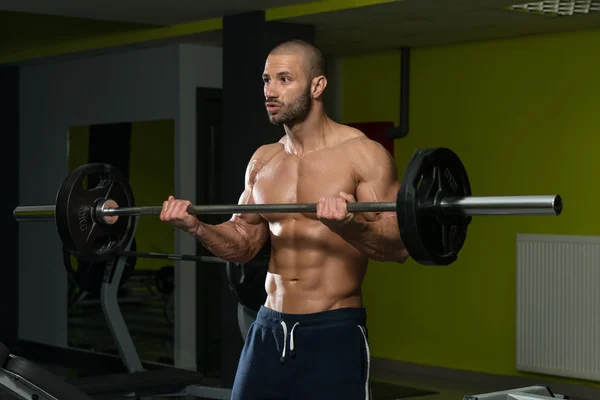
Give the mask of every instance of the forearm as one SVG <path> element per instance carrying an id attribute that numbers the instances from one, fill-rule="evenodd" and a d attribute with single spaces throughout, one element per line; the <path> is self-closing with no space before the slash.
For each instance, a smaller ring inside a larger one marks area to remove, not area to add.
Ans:
<path id="1" fill-rule="evenodd" d="M 235 263 L 247 263 L 254 255 L 250 241 L 250 237 L 243 230 L 236 221 L 229 221 L 215 225 L 207 224 L 199 221 L 196 229 L 190 232 L 203 246 L 216 256 L 224 260 Z"/>
<path id="2" fill-rule="evenodd" d="M 353 220 L 340 229 L 337 233 L 344 239 L 370 258 L 379 261 L 389 261 L 403 263 L 407 260 L 409 256 L 402 241 L 395 216 L 388 216 L 372 221 Z"/>

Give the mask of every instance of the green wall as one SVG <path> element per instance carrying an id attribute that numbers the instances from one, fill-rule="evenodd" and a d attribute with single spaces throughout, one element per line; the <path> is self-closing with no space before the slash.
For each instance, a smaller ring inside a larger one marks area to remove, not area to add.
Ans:
<path id="1" fill-rule="evenodd" d="M 175 133 L 174 120 L 170 119 L 136 122 L 132 126 L 130 181 L 134 193 L 136 197 L 136 204 L 141 206 L 146 205 L 152 206 L 161 205 L 170 195 L 174 194 L 174 164 L 174 137 Z M 174 253 L 174 229 L 159 218 L 150 216 L 140 218 L 136 235 L 136 242 L 138 251 L 149 252 Z M 136 268 L 149 269 L 158 269 L 165 265 L 174 265 L 172 261 L 161 259 L 138 259 Z"/>
<path id="2" fill-rule="evenodd" d="M 456 264 L 444 267 L 421 266 L 411 261 L 403 265 L 372 262 L 364 286 L 373 356 L 444 367 L 520 376 L 515 367 L 516 292 L 515 245 L 517 233 L 599 235 L 600 228 L 595 218 L 597 192 L 593 173 L 597 168 L 600 121 L 600 51 L 600 30 L 555 35 L 536 36 L 442 47 L 414 49 L 411 54 L 410 134 L 395 142 L 395 149 L 399 174 L 416 148 L 446 146 L 457 152 L 467 167 L 474 195 L 562 194 L 565 206 L 561 217 L 478 217 L 471 224 L 467 241 Z M 378 120 L 398 122 L 400 54 L 393 52 L 345 58 L 342 62 L 342 117 L 345 123 Z"/>
<path id="3" fill-rule="evenodd" d="M 165 120 L 137 121 L 132 123 L 129 181 L 133 191 L 137 205 L 161 205 L 174 191 L 174 120 L 170 119 Z M 174 230 L 158 218 L 141 217 L 136 232 L 137 251 L 150 252 L 174 253 Z M 78 126 L 69 128 L 69 171 L 88 162 L 89 138 L 89 126 Z M 161 259 L 138 258 L 136 265 L 136 270 L 156 270 L 165 265 L 173 265 L 173 261 Z"/>

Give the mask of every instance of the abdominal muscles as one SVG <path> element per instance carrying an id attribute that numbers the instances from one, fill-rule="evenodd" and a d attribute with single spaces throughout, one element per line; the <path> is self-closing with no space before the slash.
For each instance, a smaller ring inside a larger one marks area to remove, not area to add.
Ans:
<path id="1" fill-rule="evenodd" d="M 294 218 L 288 218 L 277 221 L 271 221 L 271 247 L 272 251 L 269 270 L 265 284 L 268 296 L 266 306 L 282 312 L 299 314 L 310 313 L 345 307 L 362 307 L 360 287 L 366 271 L 367 258 L 355 248 L 333 232 L 318 220 L 299 215 Z"/>

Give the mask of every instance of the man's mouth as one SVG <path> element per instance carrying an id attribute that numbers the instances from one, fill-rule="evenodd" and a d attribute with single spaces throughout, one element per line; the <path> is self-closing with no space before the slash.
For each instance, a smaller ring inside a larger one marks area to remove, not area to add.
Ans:
<path id="1" fill-rule="evenodd" d="M 280 107 L 281 106 L 275 103 L 266 103 L 266 107 L 269 112 L 273 112 L 278 110 Z"/>

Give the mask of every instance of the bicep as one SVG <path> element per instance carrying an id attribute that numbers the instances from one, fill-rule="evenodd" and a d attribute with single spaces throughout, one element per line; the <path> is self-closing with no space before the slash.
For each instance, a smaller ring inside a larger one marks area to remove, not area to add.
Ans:
<path id="1" fill-rule="evenodd" d="M 387 151 L 379 146 L 375 146 L 364 159 L 362 164 L 357 168 L 358 176 L 357 180 L 356 199 L 359 202 L 395 202 L 400 183 L 398 179 L 397 168 L 393 159 Z M 378 212 L 374 213 L 365 213 L 366 220 L 375 220 L 391 216 L 395 216 L 395 212 Z"/>
<path id="2" fill-rule="evenodd" d="M 262 226 L 266 225 L 266 221 L 260 214 L 254 213 L 234 213 L 231 218 L 232 221 L 238 221 L 241 223 L 251 226 Z M 253 189 L 251 186 L 247 186 L 240 196 L 238 203 L 240 205 L 255 204 L 253 196 Z"/>
<path id="3" fill-rule="evenodd" d="M 254 213 L 233 213 L 229 221 L 235 225 L 237 230 L 254 246 L 256 246 L 260 250 L 267 239 L 269 234 L 268 223 L 260 214 Z M 253 196 L 253 188 L 252 179 L 248 171 L 246 174 L 246 185 L 245 189 L 240 196 L 238 202 L 239 205 L 251 204 L 255 204 Z"/>

